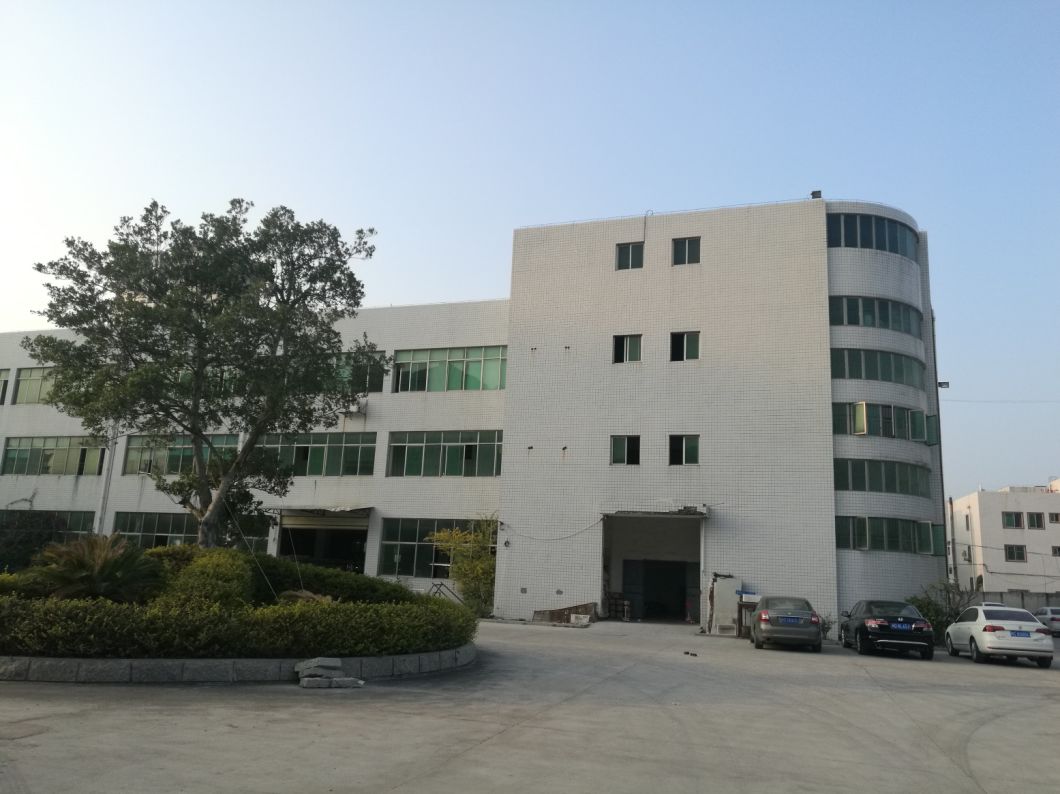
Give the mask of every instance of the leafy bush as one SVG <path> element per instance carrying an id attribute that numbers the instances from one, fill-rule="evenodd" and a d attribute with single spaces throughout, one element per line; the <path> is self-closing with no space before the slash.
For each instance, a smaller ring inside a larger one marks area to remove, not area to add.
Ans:
<path id="1" fill-rule="evenodd" d="M 0 654 L 87 657 L 148 657 L 201 658 L 242 656 L 298 658 L 320 655 L 350 656 L 412 653 L 457 647 L 473 639 L 477 624 L 469 609 L 442 599 L 421 597 L 407 603 L 340 603 L 304 602 L 253 609 L 245 607 L 226 608 L 219 604 L 195 599 L 180 601 L 161 599 L 145 605 L 112 602 L 100 599 L 67 600 L 2 597 L 0 601 Z"/>
<path id="2" fill-rule="evenodd" d="M 498 520 L 494 516 L 475 520 L 465 529 L 455 528 L 439 530 L 426 538 L 450 558 L 450 576 L 455 581 L 466 604 L 480 616 L 491 615 L 494 594 L 496 561 L 495 550 Z"/>
<path id="3" fill-rule="evenodd" d="M 20 577 L 15 574 L 7 573 L 0 573 L 0 596 L 11 595 L 19 592 L 19 587 Z"/>
<path id="4" fill-rule="evenodd" d="M 279 558 L 258 553 L 250 562 L 252 575 L 254 579 L 254 602 L 264 604 L 275 603 L 278 594 L 284 591 L 305 590 L 321 595 L 326 595 L 343 602 L 406 602 L 414 600 L 415 595 L 402 585 L 363 575 Z"/>
<path id="5" fill-rule="evenodd" d="M 22 573 L 19 580 L 28 588 L 58 599 L 104 598 L 114 601 L 138 601 L 158 591 L 162 583 L 162 568 L 158 562 L 144 556 L 142 550 L 117 534 L 106 536 L 88 534 L 64 544 L 50 543 L 36 558 L 35 565 Z"/>
<path id="6" fill-rule="evenodd" d="M 254 584 L 251 568 L 251 559 L 245 554 L 231 549 L 213 548 L 203 550 L 192 556 L 190 562 L 172 576 L 160 600 L 172 602 L 189 601 L 202 601 L 215 603 L 229 609 L 250 604 L 254 594 Z"/>
<path id="7" fill-rule="evenodd" d="M 205 549 L 193 544 L 181 544 L 179 545 L 161 546 L 145 550 L 145 556 L 159 561 L 162 566 L 166 583 L 170 581 L 193 561 Z"/>
<path id="8" fill-rule="evenodd" d="M 970 605 L 983 595 L 979 590 L 964 590 L 957 584 L 946 581 L 942 581 L 925 588 L 921 595 L 909 597 L 908 602 L 917 608 L 932 625 L 936 643 L 942 643 L 946 628 Z"/>

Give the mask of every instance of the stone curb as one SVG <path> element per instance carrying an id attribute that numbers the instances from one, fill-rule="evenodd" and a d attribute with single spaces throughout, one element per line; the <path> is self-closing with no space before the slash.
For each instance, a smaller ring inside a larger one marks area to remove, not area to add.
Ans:
<path id="1" fill-rule="evenodd" d="M 294 666 L 303 660 L 295 659 L 109 659 L 0 656 L 0 681 L 25 681 L 75 683 L 240 683 L 297 682 L 298 676 Z M 466 667 L 476 660 L 477 650 L 473 642 L 455 649 L 402 655 L 341 658 L 342 669 L 347 676 L 368 680 L 411 677 Z"/>

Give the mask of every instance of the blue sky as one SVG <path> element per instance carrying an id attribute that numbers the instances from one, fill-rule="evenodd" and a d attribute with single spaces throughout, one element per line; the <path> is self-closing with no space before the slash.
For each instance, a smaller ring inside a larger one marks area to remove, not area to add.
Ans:
<path id="1" fill-rule="evenodd" d="M 44 294 L 30 264 L 59 255 L 63 236 L 74 234 L 103 243 L 116 220 L 157 198 L 186 220 L 241 195 L 263 208 L 284 203 L 306 217 L 323 217 L 348 232 L 371 224 L 380 229 L 377 258 L 361 266 L 369 306 L 508 296 L 512 228 L 537 223 L 800 198 L 819 187 L 826 197 L 875 200 L 904 208 L 930 233 L 941 378 L 951 381 L 942 410 L 947 493 L 1043 482 L 1060 472 L 1060 326 L 1057 309 L 1060 232 L 1060 2 L 893 2 L 889 3 L 353 2 L 0 2 L 0 253 L 3 257 L 0 331 L 37 327 Z"/>

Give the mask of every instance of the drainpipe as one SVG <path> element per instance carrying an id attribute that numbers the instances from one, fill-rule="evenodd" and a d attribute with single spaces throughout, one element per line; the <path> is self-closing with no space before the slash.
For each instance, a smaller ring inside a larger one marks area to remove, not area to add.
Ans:
<path id="1" fill-rule="evenodd" d="M 951 552 L 953 567 L 953 583 L 959 587 L 960 583 L 958 573 L 958 557 L 956 547 L 955 524 L 954 519 L 953 500 L 950 496 L 948 500 L 949 506 L 949 515 Z"/>

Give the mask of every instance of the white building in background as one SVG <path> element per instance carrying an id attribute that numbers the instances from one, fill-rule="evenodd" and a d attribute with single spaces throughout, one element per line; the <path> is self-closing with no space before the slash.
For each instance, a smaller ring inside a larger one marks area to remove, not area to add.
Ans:
<path id="1" fill-rule="evenodd" d="M 424 538 L 434 527 L 487 515 L 498 515 L 496 614 L 528 619 L 535 611 L 593 603 L 604 613 L 617 601 L 628 602 L 635 618 L 705 618 L 710 581 L 718 577 L 732 589 L 806 595 L 822 613 L 834 615 L 864 596 L 905 598 L 945 575 L 938 408 L 926 235 L 908 215 L 884 205 L 814 200 L 526 228 L 515 231 L 510 300 L 363 310 L 340 328 L 350 342 L 364 332 L 397 362 L 340 427 L 293 439 L 268 439 L 295 468 L 295 484 L 287 498 L 266 500 L 279 517 L 270 548 L 336 562 L 375 575 L 406 577 L 418 589 L 446 577 L 446 564 Z M 144 451 L 136 438 L 120 439 L 110 457 L 82 442 L 79 424 L 38 402 L 48 374 L 26 357 L 18 333 L 0 335 L 0 431 L 4 445 L 0 509 L 62 511 L 74 529 L 122 530 L 150 544 L 178 542 L 194 534 L 192 524 L 138 472 L 183 465 L 178 441 L 161 455 Z"/>
<path id="2" fill-rule="evenodd" d="M 953 500 L 950 526 L 955 540 L 958 582 L 963 586 L 973 590 L 980 581 L 982 591 L 1004 598 L 1005 603 L 1036 608 L 1047 603 L 1060 604 L 1060 479 L 1055 479 L 1045 486 L 1009 486 L 996 491 L 981 490 Z"/>

